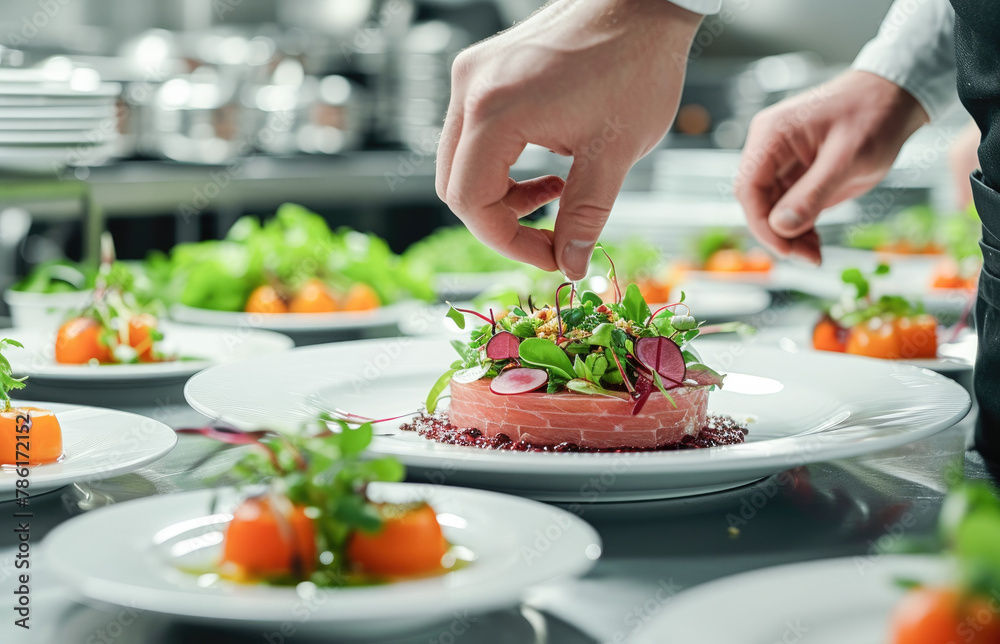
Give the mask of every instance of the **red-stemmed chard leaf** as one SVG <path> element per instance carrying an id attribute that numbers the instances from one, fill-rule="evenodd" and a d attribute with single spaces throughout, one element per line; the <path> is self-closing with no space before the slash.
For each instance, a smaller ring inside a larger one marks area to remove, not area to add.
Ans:
<path id="1" fill-rule="evenodd" d="M 548 374 L 544 369 L 524 368 L 516 368 L 503 371 L 491 381 L 490 388 L 493 393 L 501 395 L 514 395 L 532 392 L 544 386 L 548 381 Z"/>
<path id="2" fill-rule="evenodd" d="M 683 383 L 686 373 L 685 361 L 681 349 L 669 338 L 656 336 L 639 338 L 634 344 L 634 354 L 640 363 L 660 375 L 668 388 L 672 386 L 679 386 Z"/>
<path id="3" fill-rule="evenodd" d="M 478 317 L 486 323 L 491 325 L 491 328 L 495 329 L 496 323 L 494 319 L 492 319 L 492 308 L 490 311 L 491 317 L 488 317 L 476 311 L 468 309 L 464 309 L 456 307 L 449 302 L 449 317 L 453 317 L 450 314 L 452 310 L 460 313 L 472 315 Z M 464 329 L 464 324 L 459 324 L 457 320 L 455 320 L 459 327 L 460 328 Z"/>
<path id="4" fill-rule="evenodd" d="M 635 416 L 639 414 L 652 393 L 656 388 L 652 381 L 644 376 L 640 375 L 637 379 L 635 387 L 634 400 L 635 400 L 631 414 Z"/>
<path id="5" fill-rule="evenodd" d="M 486 348 L 486 354 L 489 359 L 496 360 L 515 359 L 519 357 L 519 351 L 520 339 L 512 333 L 505 331 L 501 331 L 493 336 L 487 343 Z"/>

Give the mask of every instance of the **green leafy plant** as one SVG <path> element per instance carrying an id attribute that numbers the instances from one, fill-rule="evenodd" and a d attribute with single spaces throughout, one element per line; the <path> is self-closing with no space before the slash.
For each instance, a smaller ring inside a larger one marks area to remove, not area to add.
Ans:
<path id="1" fill-rule="evenodd" d="M 26 377 L 14 378 L 12 367 L 9 361 L 3 354 L 3 350 L 9 347 L 23 348 L 22 344 L 16 341 L 9 339 L 4 339 L 0 341 L 0 399 L 3 403 L 3 407 L 4 411 L 9 411 L 11 407 L 10 392 L 16 390 L 24 389 Z"/>
<path id="2" fill-rule="evenodd" d="M 324 218 L 299 205 L 289 203 L 279 207 L 273 218 L 265 222 L 253 216 L 243 217 L 234 224 L 223 240 L 181 244 L 173 249 L 169 257 L 154 255 L 147 260 L 148 269 L 162 284 L 168 300 L 193 307 L 224 311 L 241 311 L 254 288 L 271 283 L 282 291 L 293 292 L 310 279 L 316 278 L 343 292 L 356 283 L 368 284 L 385 305 L 410 296 L 428 300 L 434 297 L 427 275 L 408 269 L 382 238 L 347 228 L 331 230 Z"/>

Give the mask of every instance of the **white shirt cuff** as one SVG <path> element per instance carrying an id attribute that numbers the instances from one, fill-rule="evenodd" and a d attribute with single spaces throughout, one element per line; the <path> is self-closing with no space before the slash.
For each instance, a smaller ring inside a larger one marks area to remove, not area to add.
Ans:
<path id="1" fill-rule="evenodd" d="M 930 0 L 916 4 L 908 0 L 895 0 L 879 30 L 878 35 L 865 46 L 854 61 L 852 68 L 874 73 L 898 85 L 914 96 L 932 119 L 942 115 L 957 99 L 956 63 L 954 49 L 954 11 L 948 0 Z"/>
<path id="2" fill-rule="evenodd" d="M 693 12 L 705 15 L 716 14 L 721 10 L 722 0 L 670 0 L 676 5 Z"/>

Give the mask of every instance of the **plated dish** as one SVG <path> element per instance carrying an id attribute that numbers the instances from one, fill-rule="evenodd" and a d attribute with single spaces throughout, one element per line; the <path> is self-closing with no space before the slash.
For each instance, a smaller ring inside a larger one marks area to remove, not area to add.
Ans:
<path id="1" fill-rule="evenodd" d="M 53 418 L 52 423 L 58 425 L 61 444 L 57 449 L 54 442 L 55 432 L 49 428 L 51 455 L 60 452 L 58 459 L 30 466 L 30 492 L 32 496 L 73 483 L 102 480 L 133 471 L 168 454 L 176 443 L 176 436 L 170 428 L 160 422 L 134 414 L 98 408 L 17 400 L 11 404 L 16 409 L 42 409 L 48 412 L 31 412 L 32 423 L 39 418 Z M 6 465 L 0 468 L 0 501 L 13 500 L 17 491 L 18 468 Z M 11 427 L 5 420 L 1 428 L 5 436 Z M 31 431 L 33 436 L 38 426 L 33 424 Z M 29 451 L 35 452 L 34 441 Z"/>
<path id="2" fill-rule="evenodd" d="M 4 333 L 25 346 L 7 350 L 14 373 L 20 376 L 29 376 L 37 382 L 50 386 L 89 388 L 106 388 L 112 383 L 118 388 L 142 387 L 186 380 L 190 376 L 212 365 L 257 355 L 290 349 L 294 342 L 281 334 L 249 328 L 236 329 L 200 327 L 161 321 L 157 326 L 163 338 L 156 341 L 158 352 L 184 359 L 145 362 L 137 359 L 133 362 L 65 364 L 58 361 L 56 355 L 59 338 L 58 332 L 29 328 L 8 329 Z M 96 332 L 88 325 L 85 331 L 95 343 L 99 341 Z"/>
<path id="3" fill-rule="evenodd" d="M 699 345 L 701 361 L 728 374 L 721 390 L 711 394 L 709 411 L 752 422 L 744 444 L 697 450 L 609 453 L 560 453 L 501 451 L 436 442 L 399 428 L 404 419 L 376 423 L 372 453 L 396 456 L 416 477 L 431 476 L 430 480 L 492 488 L 542 499 L 569 502 L 594 502 L 670 498 L 733 488 L 797 465 L 876 452 L 930 436 L 964 418 L 970 404 L 969 396 L 957 383 L 926 370 L 891 362 L 815 352 L 793 355 L 781 349 L 721 341 Z M 447 342 L 435 337 L 353 342 L 298 350 L 215 367 L 193 377 L 185 387 L 185 397 L 197 411 L 243 428 L 295 426 L 320 412 L 339 409 L 376 420 L 407 416 L 418 410 L 452 360 Z"/>
<path id="4" fill-rule="evenodd" d="M 2 353 L 9 347 L 24 348 L 18 342 L 3 338 L 0 342 L 0 467 L 14 468 L 21 473 L 27 473 L 29 467 L 56 462 L 63 458 L 63 441 L 61 427 L 57 418 L 51 410 L 25 405 L 12 406 L 10 393 L 24 388 L 26 377 L 15 378 L 9 361 Z"/>
<path id="5" fill-rule="evenodd" d="M 996 618 L 996 576 L 999 571 L 995 542 L 1000 526 L 1000 504 L 992 487 L 981 483 L 963 484 L 950 492 L 940 512 L 938 538 L 945 551 L 934 555 L 900 555 L 892 551 L 927 549 L 909 538 L 903 525 L 893 524 L 896 532 L 886 535 L 891 546 L 855 556 L 771 567 L 720 579 L 679 594 L 633 638 L 637 644 L 671 641 L 735 641 L 757 644 L 796 639 L 820 642 L 882 642 L 888 644 L 989 644 L 1000 639 L 1000 622 Z M 727 606 L 729 620 L 714 619 L 720 606 Z"/>
<path id="6" fill-rule="evenodd" d="M 327 589 L 392 583 L 447 574 L 472 561 L 475 555 L 469 548 L 454 547 L 444 536 L 434 508 L 424 500 L 403 504 L 375 501 L 367 494 L 369 484 L 379 481 L 399 482 L 404 476 L 404 468 L 393 458 L 361 460 L 360 456 L 372 440 L 371 424 L 355 427 L 320 417 L 292 435 L 261 430 L 249 432 L 209 427 L 200 429 L 178 430 L 216 438 L 225 443 L 244 443 L 253 446 L 231 470 L 234 475 L 255 487 L 244 494 L 223 533 L 221 554 L 199 547 L 178 558 L 177 568 L 206 580 L 213 576 L 233 583 L 294 587 L 305 582 Z"/>
<path id="7" fill-rule="evenodd" d="M 879 264 L 870 277 L 857 268 L 846 269 L 842 274 L 842 279 L 852 292 L 827 308 L 813 329 L 813 349 L 893 360 L 937 359 L 939 342 L 937 319 L 926 312 L 922 304 L 913 302 L 904 297 L 884 295 L 877 298 L 872 295 L 870 279 L 890 272 L 889 265 Z"/>
<path id="8" fill-rule="evenodd" d="M 45 538 L 50 565 L 86 598 L 204 621 L 274 629 L 291 621 L 299 633 L 327 637 L 381 637 L 407 632 L 454 619 L 454 611 L 474 613 L 517 604 L 526 588 L 556 577 L 583 575 L 600 555 L 601 540 L 593 529 L 570 513 L 522 499 L 469 489 L 396 483 L 372 483 L 366 492 L 373 501 L 398 504 L 425 502 L 435 509 L 447 541 L 475 552 L 475 562 L 443 575 L 378 585 L 326 588 L 307 583 L 293 587 L 239 583 L 177 570 L 178 558 L 192 553 L 192 544 L 219 554 L 223 536 L 244 496 L 232 489 L 174 494 L 124 503 L 77 517 L 59 526 Z M 544 531 L 559 531 L 558 546 L 547 548 L 536 557 L 525 557 L 522 546 L 531 546 Z M 300 620 L 305 605 L 310 619 Z M 120 526 L 109 534 L 107 525 Z"/>
<path id="9" fill-rule="evenodd" d="M 421 412 L 402 427 L 424 437 L 450 444 L 523 451 L 625 451 L 681 449 L 743 443 L 747 428 L 732 418 L 708 415 L 708 392 L 722 385 L 725 377 L 701 361 L 692 344 L 702 329 L 683 299 L 651 310 L 635 283 L 622 290 L 612 271 L 613 297 L 607 302 L 590 290 L 577 295 L 573 283 L 566 283 L 555 293 L 556 306 L 513 306 L 490 315 L 452 308 L 447 315 L 462 327 L 469 312 L 487 323 L 472 330 L 467 343 L 453 343 L 459 357 L 434 385 Z M 448 410 L 437 412 L 438 400 L 446 386 L 451 391 Z M 565 307 L 559 304 L 562 289 L 571 291 Z"/>

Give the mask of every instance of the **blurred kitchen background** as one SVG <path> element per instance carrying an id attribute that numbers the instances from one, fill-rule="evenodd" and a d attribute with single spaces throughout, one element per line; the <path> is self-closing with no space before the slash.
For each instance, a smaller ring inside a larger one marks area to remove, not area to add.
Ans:
<path id="1" fill-rule="evenodd" d="M 441 225 L 457 221 L 434 195 L 434 150 L 449 92 L 449 64 L 459 50 L 531 14 L 538 0 L 115 0 L 1 0 L 0 5 L 0 84 L 16 88 L 0 97 L 0 289 L 41 262 L 64 255 L 76 260 L 96 254 L 98 232 L 105 227 L 113 233 L 121 259 L 135 259 L 182 242 L 220 237 L 243 213 L 269 214 L 282 202 L 294 201 L 321 213 L 333 225 L 347 225 L 384 236 L 397 253 Z M 703 212 L 741 216 L 729 190 L 750 117 L 761 108 L 839 72 L 875 32 L 890 0 L 727 0 L 722 14 L 708 18 L 695 41 L 681 111 L 663 146 L 634 168 L 619 206 L 623 214 L 635 210 L 635 218 L 696 216 Z M 883 205 L 871 214 L 877 218 L 913 203 L 948 199 L 940 137 L 952 137 L 965 120 L 959 110 L 918 136 L 885 184 L 885 195 L 864 198 Z M 541 149 L 528 149 L 512 173 L 518 178 L 567 170 L 569 161 Z"/>

